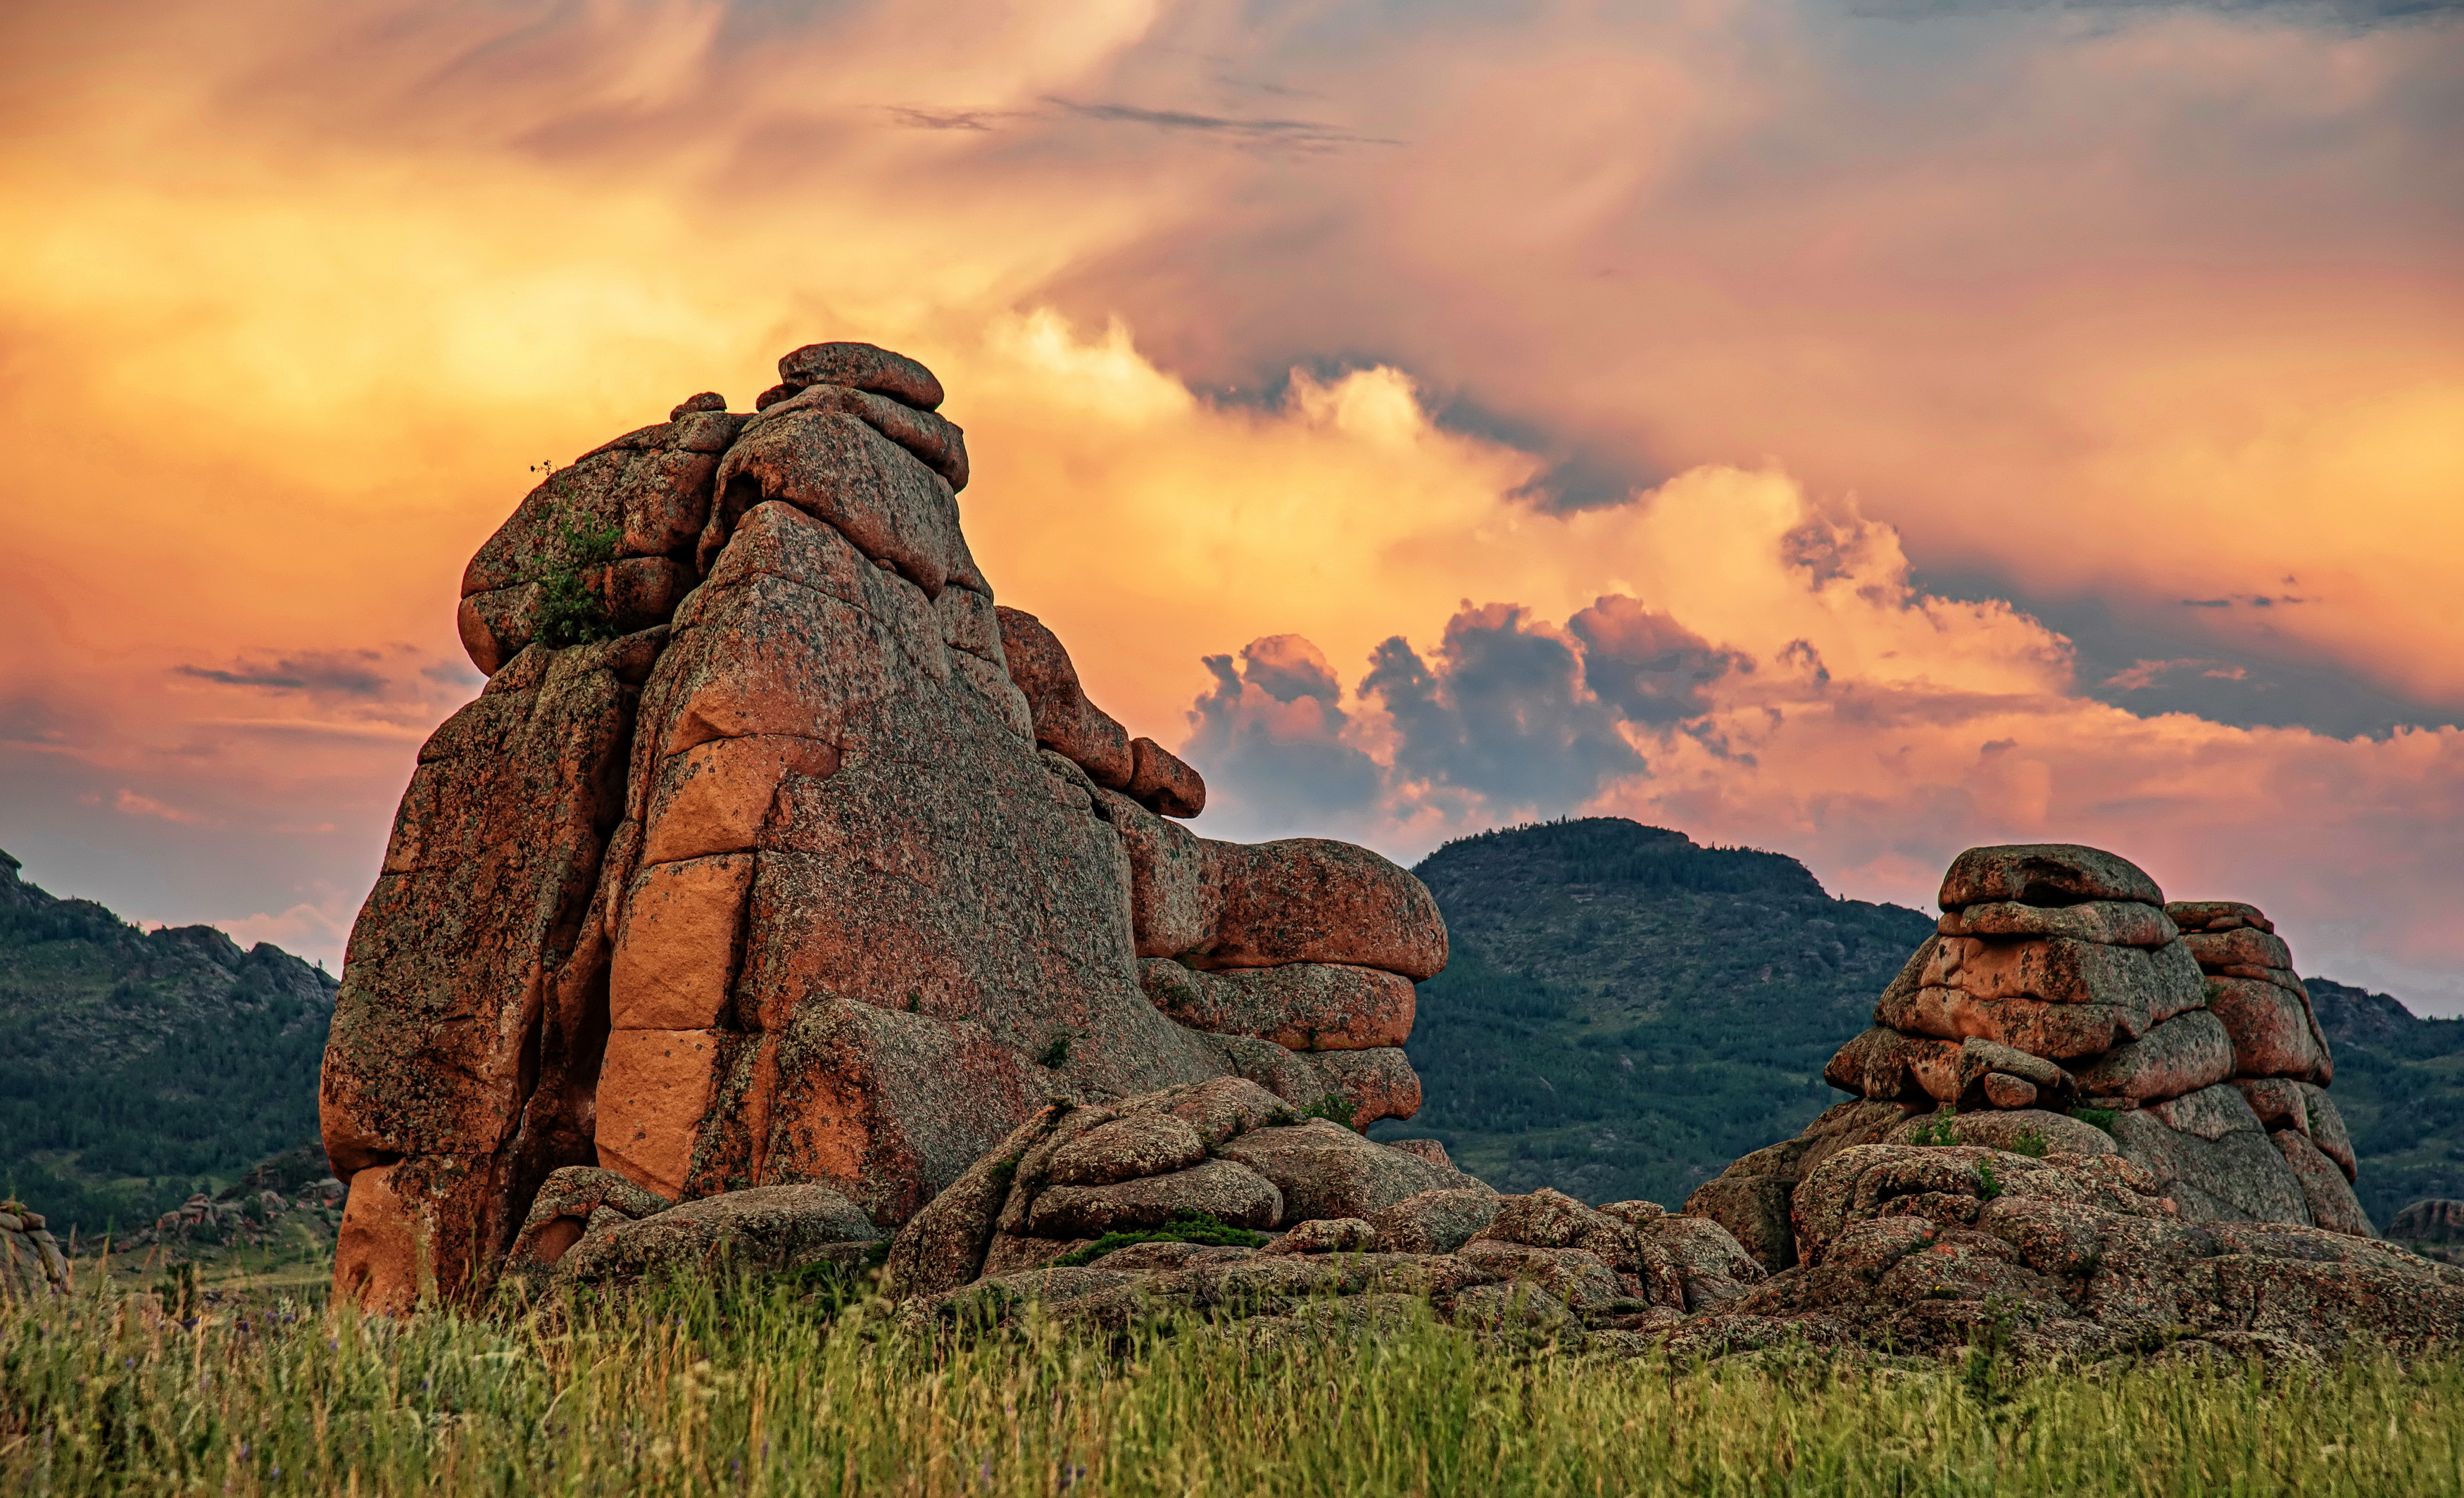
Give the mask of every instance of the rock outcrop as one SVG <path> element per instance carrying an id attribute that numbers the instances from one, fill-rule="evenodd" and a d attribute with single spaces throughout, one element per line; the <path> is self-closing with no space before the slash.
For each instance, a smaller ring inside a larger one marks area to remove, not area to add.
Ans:
<path id="1" fill-rule="evenodd" d="M 377 884 L 353 932 L 320 1091 L 327 1152 L 351 1187 L 337 1257 L 337 1289 L 375 1310 L 486 1291 L 521 1237 L 525 1267 L 545 1269 L 588 1233 L 527 1230 L 550 1177 L 575 1167 L 610 1172 L 673 1207 L 765 1188 L 826 1187 L 883 1228 L 902 1224 L 1056 1095 L 1088 1105 L 1229 1077 L 1357 1124 L 1416 1111 L 1419 1085 L 1398 1046 L 1411 1026 L 1411 983 L 1444 965 L 1444 925 L 1419 881 L 1367 849 L 1305 838 L 1249 847 L 1200 838 L 1180 824 L 1205 804 L 1198 772 L 1089 702 L 1062 643 L 1033 616 L 998 606 L 958 524 L 968 454 L 929 370 L 869 344 L 815 344 L 781 360 L 781 383 L 743 415 L 708 393 L 550 475 L 476 555 L 463 581 L 462 637 L 489 684 L 424 746 Z"/>
<path id="2" fill-rule="evenodd" d="M 2285 948 L 2254 908 L 2226 902 L 2166 902 L 2145 872 L 2109 852 L 2067 844 L 1970 848 L 1952 863 L 1940 891 L 1940 924 L 1879 999 L 1872 1027 L 1844 1046 L 1826 1068 L 1826 1080 L 1861 1099 L 1831 1110 L 1797 1138 L 1745 1157 L 1696 1193 L 1688 1207 L 1722 1222 L 1771 1268 L 1799 1262 L 1793 1204 L 1808 1175 L 1846 1147 L 1893 1141 L 2120 1156 L 2143 1169 L 2187 1220 L 2295 1223 L 2369 1237 L 2372 1229 L 2351 1192 L 2352 1150 L 2325 1092 L 2331 1062 Z"/>
<path id="3" fill-rule="evenodd" d="M 1884 1142 L 1862 1137 L 1905 1122 L 1898 1104 L 1854 1102 L 1751 1173 L 1799 1178 L 1781 1207 L 1793 1265 L 1772 1273 L 1712 1216 L 1632 1201 L 1593 1207 L 1551 1190 L 1504 1198 L 1467 1178 L 1410 1189 L 1444 1165 L 1441 1150 L 1379 1145 L 1323 1122 L 1287 1123 L 1272 1097 L 1243 1082 L 1221 1080 L 1097 1108 L 1052 1107 L 1032 1119 L 903 1227 L 891 1245 L 886 1282 L 907 1326 L 979 1325 L 1038 1313 L 1111 1330 L 1159 1320 L 1206 1321 L 1253 1338 L 1331 1328 L 1374 1330 L 1423 1313 L 1491 1339 L 1549 1338 L 1597 1353 L 1710 1356 L 1777 1345 L 1858 1350 L 1901 1357 L 2006 1355 L 2023 1363 L 2165 1355 L 2314 1364 L 2354 1344 L 2422 1353 L 2464 1334 L 2464 1273 L 2378 1240 L 2301 1224 L 2192 1220 L 2103 1130 L 2042 1110 L 1992 1110 L 1973 1120 L 1993 1142 Z"/>
<path id="4" fill-rule="evenodd" d="M 13 1201 L 0 1204 L 0 1305 L 66 1293 L 70 1287 L 67 1264 L 44 1216 L 27 1210 Z"/>
<path id="5" fill-rule="evenodd" d="M 2120 1152 L 2029 1157 L 1989 1147 L 1865 1143 L 1834 1151 L 1805 1176 L 1792 1204 L 1799 1264 L 1683 1326 L 1667 1339 L 1673 1351 L 1699 1354 L 1749 1349 L 1783 1341 L 1947 1355 L 1996 1346 L 2025 1361 L 2167 1352 L 2312 1364 L 2352 1344 L 2422 1352 L 2464 1333 L 2464 1271 L 2432 1263 L 2384 1241 L 2296 1223 L 2189 1219 L 2155 1177 Z"/>

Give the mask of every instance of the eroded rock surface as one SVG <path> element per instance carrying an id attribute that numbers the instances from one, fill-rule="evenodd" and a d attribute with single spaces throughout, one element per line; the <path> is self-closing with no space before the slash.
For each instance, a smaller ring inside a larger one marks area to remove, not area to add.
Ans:
<path id="1" fill-rule="evenodd" d="M 1367 849 L 1304 838 L 1252 848 L 1199 838 L 1180 824 L 1205 804 L 1198 772 L 1094 707 L 1052 631 L 997 605 L 958 523 L 968 453 L 931 371 L 888 350 L 843 342 L 796 349 L 750 415 L 707 393 L 548 476 L 473 560 L 464 579 L 463 637 L 489 686 L 424 748 L 377 886 L 354 932 L 322 1083 L 327 1150 L 353 1185 L 338 1253 L 337 1287 L 373 1310 L 484 1292 L 509 1257 L 547 1273 L 625 1221 L 662 1224 L 608 1243 L 673 1240 L 702 1202 L 787 1187 L 827 1189 L 883 1228 L 904 1223 L 1057 1096 L 1087 1105 L 1236 1076 L 1286 1110 L 1326 1110 L 1358 1124 L 1417 1110 L 1419 1085 L 1399 1048 L 1412 1022 L 1411 984 L 1444 963 L 1443 922 L 1416 879 Z M 1186 962 L 1178 984 L 1141 981 L 1141 957 Z M 614 1174 L 648 1199 L 590 1186 L 574 1169 Z M 1135 1189 L 1140 1174 L 1069 1189 Z M 557 1202 L 599 1190 L 587 1212 Z"/>

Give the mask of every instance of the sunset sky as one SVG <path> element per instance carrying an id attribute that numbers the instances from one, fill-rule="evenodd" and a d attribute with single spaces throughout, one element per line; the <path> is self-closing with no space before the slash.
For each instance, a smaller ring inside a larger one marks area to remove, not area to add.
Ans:
<path id="1" fill-rule="evenodd" d="M 226 0 L 214 5 L 23 1 L 0 10 L 0 352 L 11 642 L 0 653 L 0 842 L 38 883 L 152 922 L 208 921 L 336 964 L 422 737 L 478 687 L 452 629 L 459 571 L 534 476 L 708 388 L 746 409 L 788 347 L 828 338 L 878 341 L 935 368 L 973 453 L 967 534 L 998 594 L 1055 627 L 1102 706 L 1206 771 L 1213 837 L 1350 836 L 1409 863 L 1451 835 L 1534 818 L 1604 811 L 1801 857 L 1834 892 L 1926 907 L 1947 859 L 1972 843 L 2079 840 L 2133 857 L 2177 897 L 2249 898 L 2273 913 L 2303 971 L 2393 991 L 2422 1013 L 2464 1010 L 2464 0 L 2182 4 L 1840 0 L 801 4 L 781 0 Z"/>

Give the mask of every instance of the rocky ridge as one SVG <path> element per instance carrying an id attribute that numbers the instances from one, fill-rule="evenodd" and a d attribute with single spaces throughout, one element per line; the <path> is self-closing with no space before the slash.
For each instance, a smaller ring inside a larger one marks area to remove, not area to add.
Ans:
<path id="1" fill-rule="evenodd" d="M 65 1238 L 74 1230 L 88 1238 L 143 1223 L 200 1188 L 217 1188 L 256 1160 L 315 1133 L 314 1078 L 334 1000 L 335 980 L 317 967 L 267 942 L 244 948 L 210 925 L 139 930 L 95 901 L 55 896 L 22 877 L 17 860 L 0 851 L 0 1154 L 14 1190 Z"/>
<path id="2" fill-rule="evenodd" d="M 673 1211 L 749 1191 L 812 1185 L 884 1228 L 902 1224 L 1054 1095 L 1090 1104 L 1227 1076 L 1249 1078 L 1284 1102 L 1369 1121 L 1414 1112 L 1420 1086 L 1397 1044 L 1412 1025 L 1412 985 L 1445 964 L 1444 924 L 1419 881 L 1368 850 L 1314 838 L 1244 846 L 1200 838 L 1180 824 L 1205 804 L 1199 775 L 1090 703 L 1060 641 L 1034 616 L 997 605 L 957 521 L 969 461 L 929 370 L 870 344 L 825 343 L 795 350 L 750 414 L 707 392 L 549 476 L 480 549 L 462 580 L 461 637 L 489 684 L 424 745 L 377 883 L 354 929 L 319 1090 L 326 1150 L 351 1188 L 337 1257 L 337 1290 L 376 1310 L 409 1306 L 429 1281 L 450 1297 L 483 1294 L 527 1233 L 524 1266 L 552 1269 L 615 1199 L 533 1224 L 547 1186 L 581 1191 L 569 1170 L 609 1171 Z"/>

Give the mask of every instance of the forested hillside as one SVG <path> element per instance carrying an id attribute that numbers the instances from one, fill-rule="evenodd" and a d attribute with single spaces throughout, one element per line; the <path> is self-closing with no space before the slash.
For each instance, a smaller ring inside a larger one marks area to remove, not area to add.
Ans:
<path id="1" fill-rule="evenodd" d="M 57 899 L 19 878 L 19 861 L 0 852 L 0 1191 L 47 1215 L 61 1235 L 142 1224 L 195 1190 L 216 1188 L 263 1157 L 317 1136 L 317 1077 L 337 981 L 319 969 L 266 943 L 244 952 L 225 934 L 207 925 L 142 932 L 93 901 Z"/>
<path id="2" fill-rule="evenodd" d="M 1792 1135 L 1841 1096 L 1820 1081 L 1821 1067 L 1841 1044 L 1868 1025 L 1875 997 L 1934 926 L 1931 918 L 1904 908 L 1831 898 L 1803 865 L 1775 852 L 1699 847 L 1680 833 L 1609 817 L 1504 829 L 1448 843 L 1414 870 L 1432 889 L 1448 921 L 1453 957 L 1445 973 L 1419 987 L 1419 1018 L 1408 1048 L 1428 1100 L 1411 1124 L 1376 1126 L 1379 1137 L 1436 1135 L 1465 1166 L 1508 1191 L 1551 1185 L 1594 1201 L 1642 1196 L 1673 1205 L 1738 1156 Z"/>
<path id="3" fill-rule="evenodd" d="M 2464 1020 L 2419 1019 L 2391 997 L 2320 978 L 2305 980 L 2336 1063 L 2331 1092 L 2353 1138 L 2361 1165 L 2355 1190 L 2373 1222 L 2383 1229 L 2401 1207 L 2426 1198 L 2464 1199 Z"/>

